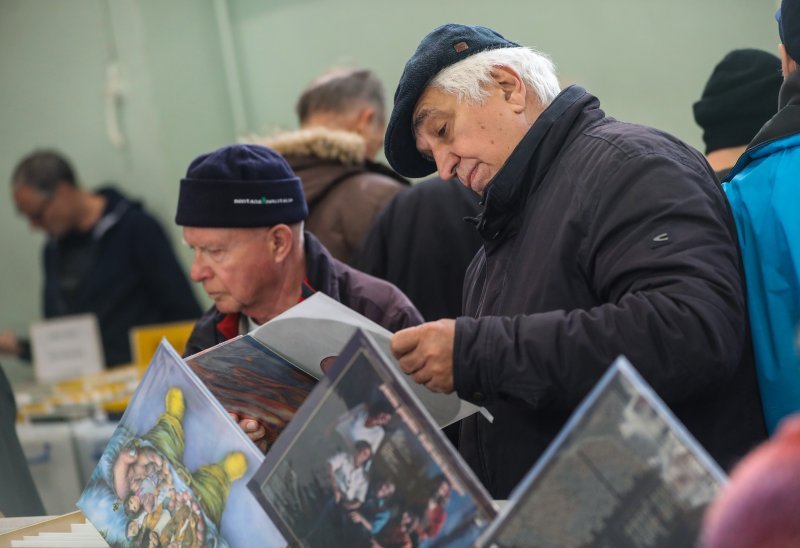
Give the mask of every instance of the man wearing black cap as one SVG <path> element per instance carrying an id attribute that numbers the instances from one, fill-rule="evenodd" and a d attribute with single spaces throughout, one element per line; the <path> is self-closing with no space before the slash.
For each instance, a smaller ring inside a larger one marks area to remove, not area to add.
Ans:
<path id="1" fill-rule="evenodd" d="M 778 94 L 782 80 L 780 59 L 770 53 L 754 49 L 739 49 L 730 52 L 717 64 L 704 88 L 701 99 L 693 105 L 694 118 L 703 131 L 706 158 L 720 181 L 724 180 L 751 140 L 763 125 L 777 112 Z"/>
<path id="2" fill-rule="evenodd" d="M 187 343 L 185 354 L 190 355 L 251 330 L 273 318 L 319 290 L 391 331 L 419 324 L 423 319 L 408 299 L 391 284 L 355 270 L 333 258 L 314 236 L 303 231 L 303 222 L 308 214 L 301 183 L 284 158 L 269 148 L 255 145 L 232 145 L 198 157 L 190 165 L 180 187 L 176 223 L 182 226 L 184 239 L 195 252 L 190 278 L 201 284 L 215 304 L 197 323 Z M 264 430 L 245 420 L 244 429 L 260 440 Z"/>
<path id="3" fill-rule="evenodd" d="M 561 91 L 551 62 L 542 55 L 509 41 L 490 29 L 451 24 L 436 29 L 424 38 L 405 68 L 399 84 L 385 142 L 387 160 L 401 174 L 418 178 L 436 170 L 444 180 L 455 177 L 482 197 L 482 211 L 476 224 L 484 244 L 466 273 L 463 316 L 455 320 L 440 320 L 398 332 L 391 345 L 405 372 L 434 391 L 452 392 L 491 410 L 493 424 L 476 415 L 462 422 L 460 450 L 495 498 L 505 498 L 551 442 L 580 401 L 618 355 L 625 354 L 696 437 L 723 466 L 728 466 L 766 433 L 760 412 L 733 224 L 713 173 L 699 152 L 663 132 L 606 118 L 597 99 L 576 85 Z"/>
<path id="4" fill-rule="evenodd" d="M 748 304 L 759 383 L 768 428 L 773 431 L 783 417 L 800 409 L 800 350 L 794 345 L 795 331 L 800 323 L 800 72 L 797 67 L 800 57 L 800 0 L 784 0 L 776 15 L 781 41 L 779 52 L 784 80 L 779 93 L 779 112 L 763 126 L 734 167 L 723 185 L 735 217 L 746 274 Z"/>

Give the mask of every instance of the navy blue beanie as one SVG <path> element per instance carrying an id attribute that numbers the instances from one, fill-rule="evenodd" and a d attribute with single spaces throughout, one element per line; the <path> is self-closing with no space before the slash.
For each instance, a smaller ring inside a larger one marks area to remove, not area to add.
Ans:
<path id="1" fill-rule="evenodd" d="M 272 149 L 256 145 L 231 145 L 197 157 L 188 167 L 186 177 L 181 180 L 177 211 L 175 221 L 177 225 L 196 227 L 266 227 L 281 224 L 292 224 L 305 220 L 308 215 L 308 209 L 300 180 L 283 157 Z"/>
<path id="2" fill-rule="evenodd" d="M 392 167 L 399 173 L 408 177 L 423 177 L 435 171 L 436 166 L 434 162 L 423 157 L 416 148 L 412 119 L 413 111 L 420 97 L 427 86 L 440 71 L 474 54 L 491 49 L 521 46 L 508 40 L 493 30 L 482 26 L 470 26 L 452 23 L 438 27 L 425 36 L 410 59 L 407 61 L 394 96 L 394 106 L 387 128 L 384 147 L 386 157 Z"/>
<path id="3" fill-rule="evenodd" d="M 780 38 L 789 55 L 795 62 L 800 63 L 800 0 L 782 0 L 781 5 L 775 16 L 778 23 Z"/>

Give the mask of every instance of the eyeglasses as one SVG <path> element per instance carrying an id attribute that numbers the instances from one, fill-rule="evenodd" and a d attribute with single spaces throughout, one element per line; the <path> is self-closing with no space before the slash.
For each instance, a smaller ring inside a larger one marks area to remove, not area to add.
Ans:
<path id="1" fill-rule="evenodd" d="M 48 208 L 52 201 L 53 201 L 54 195 L 50 195 L 42 201 L 40 205 L 35 212 L 29 213 L 25 213 L 25 216 L 32 222 L 38 224 L 42 222 Z"/>

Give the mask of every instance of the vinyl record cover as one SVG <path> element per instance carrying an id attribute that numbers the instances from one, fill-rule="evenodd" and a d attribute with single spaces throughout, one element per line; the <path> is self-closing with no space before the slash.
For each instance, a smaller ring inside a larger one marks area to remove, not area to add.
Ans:
<path id="1" fill-rule="evenodd" d="M 226 410 L 258 420 L 265 427 L 267 444 L 271 446 L 279 434 L 288 424 L 301 404 L 316 384 L 316 379 L 274 352 L 248 334 L 224 342 L 187 358 L 187 363 Z"/>
<path id="2" fill-rule="evenodd" d="M 265 462 L 248 485 L 292 546 L 383 546 L 470 546 L 496 513 L 485 490 L 436 426 L 432 418 L 398 375 L 369 334 L 358 331 L 343 350 L 327 374 L 303 404 L 292 422 L 266 456 Z"/>
<path id="3" fill-rule="evenodd" d="M 581 404 L 545 453 L 514 491 L 499 517 L 481 537 L 479 546 L 515 547 L 520 546 L 553 547 L 658 547 L 695 546 L 704 511 L 726 480 L 723 472 L 640 376 L 625 358 L 620 356 Z"/>
<path id="4" fill-rule="evenodd" d="M 285 546 L 284 539 L 245 486 L 263 460 L 261 454 L 168 343 L 162 342 L 78 502 L 78 506 L 112 547 L 152 546 L 209 546 L 222 547 Z"/>
<path id="5" fill-rule="evenodd" d="M 374 343 L 385 352 L 388 360 L 393 361 L 389 350 L 392 333 L 379 325 L 321 292 L 318 292 L 262 325 L 251 332 L 252 337 L 278 354 L 284 357 L 317 379 L 323 376 L 321 364 L 337 355 L 358 329 L 370 334 Z M 441 428 L 479 411 L 491 422 L 491 417 L 486 410 L 458 398 L 457 394 L 434 393 L 403 375 L 402 379 L 410 391 L 414 392 Z"/>

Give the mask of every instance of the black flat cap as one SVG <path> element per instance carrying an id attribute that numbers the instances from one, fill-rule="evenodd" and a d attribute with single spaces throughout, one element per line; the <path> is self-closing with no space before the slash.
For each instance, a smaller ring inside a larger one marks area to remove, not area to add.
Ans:
<path id="1" fill-rule="evenodd" d="M 426 87 L 441 70 L 479 52 L 497 48 L 520 47 L 519 45 L 506 39 L 492 29 L 480 26 L 470 26 L 452 23 L 438 27 L 423 38 L 413 55 L 406 64 L 394 96 L 394 106 L 387 128 L 384 147 L 388 162 L 399 173 L 408 177 L 422 177 L 436 171 L 435 163 L 424 158 L 416 148 L 412 120 L 413 110 Z"/>

